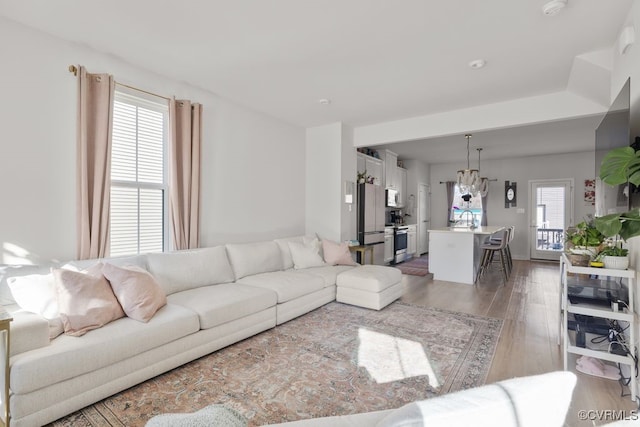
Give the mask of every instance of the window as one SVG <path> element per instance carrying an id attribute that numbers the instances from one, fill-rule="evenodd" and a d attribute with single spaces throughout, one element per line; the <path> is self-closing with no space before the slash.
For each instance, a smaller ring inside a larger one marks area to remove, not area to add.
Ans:
<path id="1" fill-rule="evenodd" d="M 168 116 L 168 106 L 126 93 L 117 91 L 114 99 L 111 169 L 110 242 L 110 256 L 119 256 L 150 252 L 162 252 L 167 246 L 168 227 L 167 214 L 168 210 L 166 168 L 166 149 Z"/>
<path id="2" fill-rule="evenodd" d="M 462 199 L 462 194 L 459 189 L 457 183 L 454 188 L 454 194 L 453 203 L 451 209 L 452 221 L 457 224 L 466 225 L 470 225 L 475 218 L 477 225 L 481 224 L 482 218 L 482 198 L 480 195 L 472 196 L 468 203 Z"/>

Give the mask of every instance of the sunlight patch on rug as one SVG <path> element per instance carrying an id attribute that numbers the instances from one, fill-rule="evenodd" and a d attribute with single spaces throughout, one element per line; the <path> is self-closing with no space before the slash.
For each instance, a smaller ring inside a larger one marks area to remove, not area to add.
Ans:
<path id="1" fill-rule="evenodd" d="M 440 384 L 421 343 L 415 341 L 397 337 L 369 330 L 361 327 L 358 332 L 360 344 L 358 350 L 358 365 L 365 368 L 377 383 L 387 383 L 417 376 L 427 376 L 431 387 L 438 388 Z"/>

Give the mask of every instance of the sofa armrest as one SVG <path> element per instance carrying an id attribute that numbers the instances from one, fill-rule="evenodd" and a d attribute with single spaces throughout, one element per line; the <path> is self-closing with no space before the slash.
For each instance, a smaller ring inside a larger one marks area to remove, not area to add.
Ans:
<path id="1" fill-rule="evenodd" d="M 39 315 L 21 310 L 17 311 L 11 313 L 13 320 L 10 325 L 10 356 L 18 354 L 35 349 L 48 346 L 50 344 L 49 333 L 49 322 Z"/>

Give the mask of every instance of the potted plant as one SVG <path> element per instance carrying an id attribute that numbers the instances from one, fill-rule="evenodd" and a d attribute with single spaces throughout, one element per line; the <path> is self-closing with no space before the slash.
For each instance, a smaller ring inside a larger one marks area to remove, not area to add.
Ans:
<path id="1" fill-rule="evenodd" d="M 605 183 L 611 185 L 629 184 L 630 183 L 640 187 L 640 152 L 636 152 L 632 147 L 621 147 L 610 150 L 604 157 L 601 164 L 600 178 Z M 640 235 L 640 209 L 633 209 L 626 212 L 606 215 L 595 219 L 595 224 L 598 230 L 607 237 L 612 237 L 618 235 L 625 241 L 633 237 Z"/>
<path id="2" fill-rule="evenodd" d="M 628 249 L 622 247 L 621 242 L 620 244 L 616 243 L 612 243 L 604 247 L 600 252 L 596 258 L 596 261 L 601 261 L 604 265 L 605 268 L 616 269 L 627 269 L 629 264 L 628 253 Z"/>
<path id="3" fill-rule="evenodd" d="M 365 171 L 357 173 L 357 181 L 360 185 L 361 184 L 368 182 L 368 179 L 367 172 L 365 169 Z"/>
<path id="4" fill-rule="evenodd" d="M 565 233 L 565 239 L 567 243 L 567 251 L 573 265 L 588 265 L 590 260 L 594 259 L 598 254 L 605 237 L 596 227 L 594 219 L 590 215 L 588 218 L 577 224 L 573 227 L 569 227 Z"/>

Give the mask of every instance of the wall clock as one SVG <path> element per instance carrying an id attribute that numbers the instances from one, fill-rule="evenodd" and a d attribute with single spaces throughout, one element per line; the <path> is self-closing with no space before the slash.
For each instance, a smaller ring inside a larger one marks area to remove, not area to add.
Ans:
<path id="1" fill-rule="evenodd" d="M 505 208 L 515 207 L 517 203 L 517 184 L 514 182 L 505 181 Z"/>

